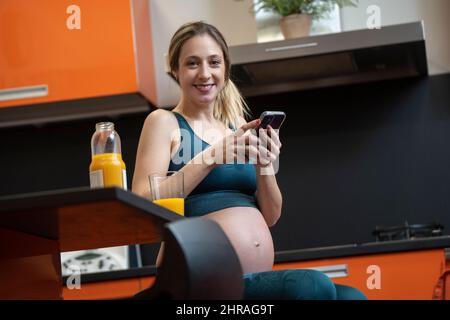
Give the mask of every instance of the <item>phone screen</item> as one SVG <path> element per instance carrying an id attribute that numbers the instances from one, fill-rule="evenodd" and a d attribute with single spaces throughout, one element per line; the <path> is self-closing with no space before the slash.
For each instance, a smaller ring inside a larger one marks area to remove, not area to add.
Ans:
<path id="1" fill-rule="evenodd" d="M 259 128 L 266 129 L 269 124 L 273 129 L 280 129 L 281 126 L 285 118 L 285 114 L 283 113 L 275 113 L 273 114 L 269 114 L 263 115 Z"/>

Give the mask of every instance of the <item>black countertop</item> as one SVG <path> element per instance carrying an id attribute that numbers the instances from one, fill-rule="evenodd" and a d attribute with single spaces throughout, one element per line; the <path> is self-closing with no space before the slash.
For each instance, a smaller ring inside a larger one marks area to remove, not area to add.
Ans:
<path id="1" fill-rule="evenodd" d="M 280 251 L 276 253 L 275 262 L 279 263 L 295 261 L 302 261 L 324 259 L 365 255 L 380 254 L 433 249 L 450 247 L 450 236 L 440 236 L 438 237 L 426 238 L 380 242 L 376 242 L 326 247 L 311 248 L 298 250 Z"/>
<path id="2" fill-rule="evenodd" d="M 296 262 L 313 260 L 328 259 L 366 255 L 383 254 L 401 252 L 436 249 L 443 248 L 450 248 L 450 236 L 440 236 L 438 237 L 404 240 L 357 244 L 323 247 L 284 251 L 278 251 L 275 255 L 275 263 Z M 152 276 L 156 274 L 156 270 L 155 266 L 145 266 L 145 267 L 116 271 L 112 271 L 100 273 L 84 274 L 81 277 L 81 282 L 85 283 L 116 280 L 139 277 Z M 67 277 L 63 277 L 63 283 L 66 283 Z"/>

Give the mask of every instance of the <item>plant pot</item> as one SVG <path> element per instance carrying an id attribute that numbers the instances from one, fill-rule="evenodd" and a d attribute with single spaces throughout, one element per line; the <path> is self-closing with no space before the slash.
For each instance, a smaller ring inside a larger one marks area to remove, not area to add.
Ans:
<path id="1" fill-rule="evenodd" d="M 312 18 L 310 15 L 302 14 L 294 14 L 288 16 L 282 17 L 280 21 L 280 27 L 283 35 L 285 39 L 289 39 L 309 36 L 311 28 L 312 22 Z"/>

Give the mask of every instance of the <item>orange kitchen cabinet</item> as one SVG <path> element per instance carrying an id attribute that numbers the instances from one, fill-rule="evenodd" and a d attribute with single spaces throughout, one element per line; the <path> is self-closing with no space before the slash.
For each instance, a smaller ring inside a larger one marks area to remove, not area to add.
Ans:
<path id="1" fill-rule="evenodd" d="M 343 265 L 347 267 L 347 276 L 332 278 L 333 282 L 340 284 L 352 286 L 362 291 L 369 300 L 432 300 L 436 284 L 437 285 L 439 278 L 446 268 L 445 249 L 435 249 L 433 250 L 426 250 L 379 254 L 327 259 L 280 263 L 274 264 L 274 269 L 319 268 Z M 375 273 L 374 269 L 378 269 L 377 276 L 379 276 L 379 288 L 373 286 L 373 282 Z"/>
<path id="2" fill-rule="evenodd" d="M 79 289 L 74 288 L 70 290 L 64 283 L 63 290 L 63 300 L 93 300 L 126 299 L 130 298 L 140 291 L 150 287 L 155 283 L 155 276 L 148 276 L 139 278 L 135 277 L 126 279 L 113 280 L 93 282 L 81 284 Z"/>
<path id="3" fill-rule="evenodd" d="M 63 290 L 63 300 L 96 300 L 121 299 L 130 298 L 140 290 L 140 282 L 138 278 L 132 278 L 130 279 L 125 279 L 104 281 L 89 283 L 81 283 L 79 290 L 76 288 L 70 289 L 64 285 Z"/>
<path id="4" fill-rule="evenodd" d="M 151 287 L 153 286 L 156 280 L 156 277 L 154 276 L 147 276 L 145 277 L 141 277 L 140 280 L 140 285 L 141 289 L 140 291 Z"/>
<path id="5" fill-rule="evenodd" d="M 106 1 L 102 0 L 32 0 L 0 0 L 0 90 L 43 85 L 48 85 L 48 96 L 0 101 L 0 107 L 4 107 L 119 94 L 137 92 L 131 9 L 129 0 Z M 77 5 L 80 10 L 80 29 L 68 29 L 67 22 L 75 12 L 67 9 L 72 5 Z"/>
<path id="6" fill-rule="evenodd" d="M 346 276 L 333 275 L 330 273 L 325 273 L 332 277 L 333 282 L 354 287 L 362 291 L 369 300 L 431 300 L 436 292 L 435 290 L 441 274 L 450 267 L 446 263 L 445 249 L 424 250 L 354 256 L 315 260 L 275 263 L 273 270 L 305 268 L 322 269 L 322 270 L 345 266 L 347 272 Z M 94 282 L 81 284 L 81 290 L 63 288 L 63 296 L 65 300 L 78 299 L 106 299 L 129 298 L 140 291 L 154 285 L 155 279 L 154 275 L 143 276 L 124 279 Z M 372 266 L 379 269 L 379 287 L 374 287 L 371 280 L 374 275 Z"/>

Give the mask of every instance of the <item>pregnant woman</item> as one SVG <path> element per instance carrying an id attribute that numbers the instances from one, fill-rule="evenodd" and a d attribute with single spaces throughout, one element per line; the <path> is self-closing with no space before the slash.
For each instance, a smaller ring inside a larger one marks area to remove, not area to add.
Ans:
<path id="1" fill-rule="evenodd" d="M 258 136 L 251 133 L 251 129 L 258 129 L 259 119 L 247 123 L 244 118 L 249 112 L 238 90 L 230 79 L 230 61 L 227 44 L 221 33 L 212 25 L 202 22 L 193 22 L 181 26 L 172 37 L 168 57 L 171 73 L 181 87 L 181 99 L 172 111 L 160 109 L 153 112 L 147 117 L 142 130 L 138 149 L 132 189 L 134 193 L 150 198 L 148 177 L 151 173 L 173 171 L 184 172 L 185 194 L 185 217 L 201 216 L 215 221 L 224 231 L 238 255 L 244 273 L 245 285 L 244 299 L 365 299 L 364 295 L 355 289 L 333 284 L 326 275 L 314 270 L 288 270 L 272 271 L 274 260 L 274 247 L 269 227 L 273 226 L 280 218 L 282 206 L 282 196 L 278 187 L 272 163 L 279 157 L 281 146 L 278 134 L 275 129 L 260 130 Z M 162 245 L 157 261 L 158 266 L 165 249 Z"/>

